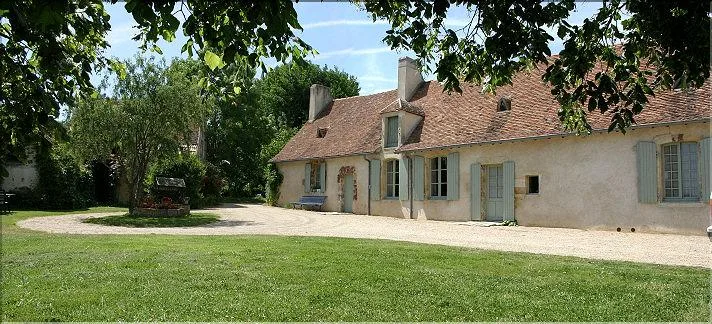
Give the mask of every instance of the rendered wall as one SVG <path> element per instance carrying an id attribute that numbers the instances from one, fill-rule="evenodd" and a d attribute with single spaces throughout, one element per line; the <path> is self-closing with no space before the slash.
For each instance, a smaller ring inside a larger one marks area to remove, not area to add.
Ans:
<path id="1" fill-rule="evenodd" d="M 585 137 L 564 137 L 497 144 L 476 145 L 449 150 L 418 152 L 417 155 L 426 157 L 443 156 L 454 151 L 460 152 L 459 176 L 459 201 L 429 200 L 429 164 L 426 159 L 425 201 L 413 201 L 413 218 L 437 220 L 470 221 L 470 164 L 477 162 L 486 165 L 515 161 L 515 218 L 520 225 L 614 230 L 619 227 L 626 232 L 633 228 L 637 231 L 703 234 L 710 221 L 706 197 L 697 203 L 667 203 L 643 204 L 638 202 L 637 187 L 636 145 L 638 141 L 653 141 L 660 145 L 676 140 L 697 141 L 710 135 L 710 123 L 696 123 L 687 125 L 662 126 L 629 130 L 627 134 L 613 133 L 596 134 Z M 338 197 L 340 188 L 337 178 L 340 167 L 355 166 L 358 199 L 354 203 L 354 213 L 367 214 L 368 163 L 362 156 L 327 159 L 327 211 L 341 211 L 341 202 Z M 284 176 L 280 199 L 281 204 L 296 201 L 305 194 L 303 185 L 305 161 L 279 163 L 278 167 Z M 391 199 L 371 200 L 371 215 L 410 218 L 410 202 Z M 525 179 L 526 175 L 539 175 L 540 194 L 526 194 Z M 397 158 L 401 155 L 387 152 L 376 159 L 383 161 L 388 158 Z M 381 177 L 381 194 L 385 194 L 385 178 Z M 658 185 L 662 184 L 662 173 L 658 177 Z M 380 170 L 385 173 L 385 163 Z"/>

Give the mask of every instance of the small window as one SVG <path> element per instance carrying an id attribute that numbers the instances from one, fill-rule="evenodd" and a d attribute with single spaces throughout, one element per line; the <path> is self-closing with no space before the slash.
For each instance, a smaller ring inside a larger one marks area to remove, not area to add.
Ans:
<path id="1" fill-rule="evenodd" d="M 386 198 L 395 198 L 399 197 L 399 160 L 388 160 L 386 163 L 387 167 L 386 168 Z"/>
<path id="2" fill-rule="evenodd" d="M 431 174 L 430 183 L 431 181 L 430 196 L 433 197 L 447 197 L 447 157 L 437 157 L 431 159 Z"/>
<path id="3" fill-rule="evenodd" d="M 682 143 L 673 143 L 662 146 L 663 155 L 664 195 L 664 199 L 668 201 L 683 200 L 694 201 L 698 201 L 700 197 L 699 192 L 698 168 L 697 143 L 693 142 L 684 142 Z"/>
<path id="4" fill-rule="evenodd" d="M 323 163 L 319 163 L 318 161 L 310 161 L 311 165 L 310 183 L 311 187 L 311 192 L 320 192 L 321 190 L 321 172 L 323 172 L 322 167 L 323 167 Z"/>
<path id="5" fill-rule="evenodd" d="M 326 136 L 328 129 L 329 128 L 318 128 L 317 133 L 317 138 L 324 138 Z"/>
<path id="6" fill-rule="evenodd" d="M 398 144 L 398 116 L 386 117 L 386 139 L 384 147 L 388 148 L 392 147 L 396 147 Z"/>
<path id="7" fill-rule="evenodd" d="M 539 176 L 535 175 L 526 176 L 527 195 L 528 194 L 539 194 Z"/>
<path id="8" fill-rule="evenodd" d="M 511 110 L 511 99 L 505 97 L 501 97 L 499 100 L 498 107 L 498 111 L 507 111 Z"/>

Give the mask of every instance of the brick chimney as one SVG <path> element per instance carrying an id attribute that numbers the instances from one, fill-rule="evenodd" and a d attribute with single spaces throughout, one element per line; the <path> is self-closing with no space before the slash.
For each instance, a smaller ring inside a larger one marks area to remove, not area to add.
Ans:
<path id="1" fill-rule="evenodd" d="M 323 109 L 327 107 L 333 100 L 332 96 L 330 92 L 330 88 L 322 85 L 314 84 L 310 87 L 309 114 L 308 122 L 313 122 Z"/>
<path id="2" fill-rule="evenodd" d="M 409 101 L 415 92 L 424 81 L 419 66 L 415 60 L 408 57 L 399 58 L 398 69 L 398 95 L 401 100 Z"/>

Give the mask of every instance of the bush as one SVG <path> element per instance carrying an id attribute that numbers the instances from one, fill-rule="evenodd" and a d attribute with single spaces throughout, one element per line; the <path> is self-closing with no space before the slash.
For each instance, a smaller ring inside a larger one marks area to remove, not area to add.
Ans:
<path id="1" fill-rule="evenodd" d="M 282 183 L 283 179 L 283 175 L 279 171 L 275 163 L 268 163 L 265 168 L 266 188 L 266 203 L 271 206 L 275 206 L 276 205 L 280 195 L 280 187 Z"/>
<path id="2" fill-rule="evenodd" d="M 36 208 L 62 210 L 85 208 L 94 205 L 94 185 L 91 171 L 70 153 L 66 146 L 58 144 L 51 147 L 43 147 L 39 149 L 35 160 L 40 182 L 33 193 L 23 193 L 23 196 L 29 199 L 37 199 L 31 207 Z"/>
<path id="3" fill-rule="evenodd" d="M 224 186 L 224 181 L 217 167 L 209 163 L 203 163 L 195 154 L 181 154 L 176 157 L 164 159 L 153 165 L 149 171 L 146 182 L 146 186 L 153 192 L 156 177 L 165 177 L 180 178 L 184 179 L 186 186 L 185 194 L 189 197 L 191 208 L 200 208 L 217 204 Z"/>

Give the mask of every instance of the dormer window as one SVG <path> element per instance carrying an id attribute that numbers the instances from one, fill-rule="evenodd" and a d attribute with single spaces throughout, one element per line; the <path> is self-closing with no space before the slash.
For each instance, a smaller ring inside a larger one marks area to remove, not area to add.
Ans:
<path id="1" fill-rule="evenodd" d="M 317 131 L 317 138 L 324 138 L 326 136 L 328 129 L 329 128 L 318 128 Z"/>
<path id="2" fill-rule="evenodd" d="M 385 126 L 386 126 L 386 130 L 385 134 L 386 136 L 385 140 L 384 147 L 389 148 L 398 146 L 399 127 L 398 122 L 398 116 L 393 116 L 388 118 L 387 116 Z"/>
<path id="3" fill-rule="evenodd" d="M 507 111 L 511 110 L 511 99 L 505 97 L 501 97 L 499 100 L 498 105 L 498 110 L 499 112 L 503 111 Z"/>

